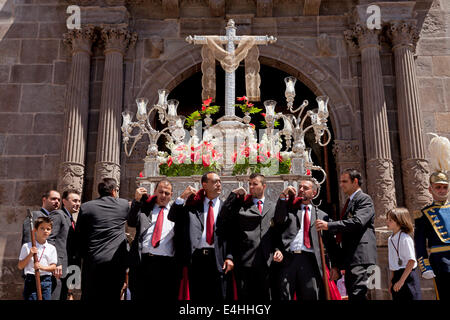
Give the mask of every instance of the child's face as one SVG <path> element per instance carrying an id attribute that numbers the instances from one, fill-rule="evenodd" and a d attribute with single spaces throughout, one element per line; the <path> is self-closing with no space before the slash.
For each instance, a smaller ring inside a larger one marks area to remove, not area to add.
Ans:
<path id="1" fill-rule="evenodd" d="M 36 236 L 38 240 L 45 240 L 50 236 L 52 229 L 52 228 L 51 224 L 47 223 L 41 223 L 36 231 Z"/>
<path id="2" fill-rule="evenodd" d="M 392 220 L 390 216 L 388 214 L 386 222 L 388 229 L 395 232 L 396 231 L 399 229 L 399 225 L 393 220 Z"/>

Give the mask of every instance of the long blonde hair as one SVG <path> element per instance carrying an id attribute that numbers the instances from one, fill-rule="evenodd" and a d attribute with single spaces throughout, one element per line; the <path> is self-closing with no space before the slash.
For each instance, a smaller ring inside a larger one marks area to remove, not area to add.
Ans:
<path id="1" fill-rule="evenodd" d="M 408 234 L 412 236 L 414 231 L 414 229 L 412 221 L 408 209 L 403 207 L 398 207 L 400 208 L 395 208 L 390 210 L 387 214 L 388 215 L 386 216 L 399 225 L 401 231 Z"/>

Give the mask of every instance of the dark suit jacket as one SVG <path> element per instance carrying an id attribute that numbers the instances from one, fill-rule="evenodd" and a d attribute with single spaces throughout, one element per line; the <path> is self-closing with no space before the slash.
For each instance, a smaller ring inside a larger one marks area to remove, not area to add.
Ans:
<path id="1" fill-rule="evenodd" d="M 119 198 L 119 199 L 109 196 L 105 196 L 100 198 L 83 203 L 81 206 L 77 221 L 75 233 L 78 249 L 81 258 L 85 260 L 84 262 L 97 264 L 114 260 L 124 264 L 128 263 L 127 262 L 128 245 L 125 233 L 125 223 L 128 217 L 129 206 L 127 200 Z"/>
<path id="2" fill-rule="evenodd" d="M 373 202 L 370 196 L 361 191 L 357 192 L 353 198 L 349 203 L 342 220 L 330 222 L 328 224 L 328 228 L 331 233 L 335 233 L 342 232 L 342 256 L 341 267 L 344 268 L 358 265 L 371 264 L 376 264 L 377 253 L 376 248 L 376 238 L 374 228 L 374 222 L 375 214 Z"/>
<path id="3" fill-rule="evenodd" d="M 293 207 L 288 201 L 278 200 L 275 211 L 274 221 L 278 231 L 280 241 L 281 241 L 284 252 L 288 252 L 291 243 L 295 238 L 302 226 L 303 222 L 301 218 L 301 206 Z M 312 206 L 310 224 L 310 237 L 312 246 L 320 273 L 323 277 L 322 263 L 320 253 L 319 236 L 315 227 L 315 223 L 317 219 L 328 221 L 329 219 L 327 214 L 314 206 Z M 325 249 L 326 249 L 332 265 L 333 267 L 337 264 L 338 258 L 338 247 L 333 236 L 328 232 L 324 231 L 322 237 Z M 283 263 L 288 263 L 290 256 L 288 255 L 284 255 Z"/>
<path id="4" fill-rule="evenodd" d="M 168 219 L 174 222 L 176 227 L 184 237 L 183 241 L 184 243 L 182 255 L 187 263 L 191 263 L 192 253 L 199 248 L 202 234 L 205 227 L 204 224 L 204 207 L 203 200 L 194 200 L 194 195 L 187 199 L 184 205 L 179 205 L 174 202 L 172 205 L 168 215 Z M 223 273 L 222 267 L 225 259 L 229 259 L 233 260 L 233 256 L 228 247 L 225 235 L 225 231 L 220 221 L 221 219 L 218 213 L 215 223 L 214 238 L 214 246 L 216 258 L 216 262 L 217 270 L 221 273 Z"/>
<path id="5" fill-rule="evenodd" d="M 220 215 L 226 225 L 229 242 L 238 267 L 239 265 L 247 267 L 266 265 L 269 267 L 273 257 L 274 248 L 271 224 L 275 209 L 275 205 L 267 200 L 263 205 L 262 215 L 250 196 L 246 197 L 238 197 L 235 193 L 231 192 L 221 208 Z"/>
<path id="6" fill-rule="evenodd" d="M 64 209 L 61 209 L 50 212 L 50 219 L 53 221 L 52 232 L 47 241 L 52 244 L 56 247 L 57 253 L 57 266 L 62 265 L 63 278 L 64 276 L 65 278 L 68 264 L 68 256 L 67 249 L 69 232 L 72 228 L 71 219 L 68 212 L 67 213 Z"/>
<path id="7" fill-rule="evenodd" d="M 22 241 L 22 245 L 25 243 L 31 242 L 30 227 L 30 221 L 28 215 L 23 222 Z M 37 218 L 43 216 L 47 216 L 47 212 L 42 208 L 38 211 L 32 211 L 33 223 L 33 227 Z"/>

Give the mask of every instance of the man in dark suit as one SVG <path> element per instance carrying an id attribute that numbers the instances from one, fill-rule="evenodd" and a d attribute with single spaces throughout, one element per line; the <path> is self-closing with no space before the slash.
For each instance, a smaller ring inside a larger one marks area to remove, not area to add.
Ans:
<path id="1" fill-rule="evenodd" d="M 43 216 L 49 216 L 50 212 L 59 209 L 60 205 L 60 201 L 61 201 L 59 192 L 55 190 L 48 190 L 43 194 L 42 199 L 42 208 L 38 211 L 32 211 L 33 225 L 37 218 Z M 28 215 L 23 222 L 22 241 L 22 245 L 25 243 L 31 242 L 30 227 L 30 223 Z"/>
<path id="2" fill-rule="evenodd" d="M 249 178 L 249 196 L 245 189 L 241 187 L 232 191 L 224 203 L 221 210 L 220 215 L 224 220 L 227 225 L 227 232 L 229 236 L 229 245 L 232 245 L 232 250 L 235 261 L 235 272 L 236 276 L 239 300 L 248 301 L 267 301 L 271 299 L 270 290 L 270 285 L 269 270 L 273 257 L 274 247 L 272 241 L 272 233 L 271 226 L 275 208 L 275 204 L 265 199 L 265 191 L 267 186 L 263 175 L 256 173 L 252 173 Z"/>
<path id="3" fill-rule="evenodd" d="M 373 202 L 370 196 L 366 194 L 361 190 L 362 178 L 361 173 L 354 169 L 345 169 L 341 175 L 340 180 L 340 186 L 344 192 L 349 198 L 344 206 L 340 221 L 329 222 L 322 220 L 316 221 L 316 226 L 318 230 L 329 230 L 332 234 L 337 234 L 337 238 L 341 239 L 342 255 L 340 259 L 341 268 L 345 269 L 345 285 L 349 300 L 366 300 L 368 275 L 368 268 L 372 265 L 376 265 L 376 240 L 374 228 L 374 224 L 375 212 Z"/>
<path id="4" fill-rule="evenodd" d="M 121 292 L 125 279 L 128 255 L 127 241 L 125 231 L 125 223 L 128 217 L 129 205 L 127 200 L 118 198 L 119 189 L 114 178 L 105 178 L 98 184 L 98 192 L 100 197 L 82 204 L 76 225 L 75 235 L 79 254 L 82 260 L 82 271 L 81 278 L 82 300 L 119 300 Z"/>
<path id="5" fill-rule="evenodd" d="M 52 300 L 66 300 L 67 298 L 68 290 L 66 282 L 67 278 L 67 268 L 73 261 L 72 252 L 73 240 L 73 236 L 75 225 L 72 215 L 77 214 L 80 208 L 81 203 L 79 191 L 70 189 L 63 192 L 62 199 L 63 205 L 61 209 L 50 212 L 50 218 L 53 223 L 52 233 L 47 241 L 56 247 L 58 260 L 56 269 L 52 278 L 55 288 L 52 294 Z"/>
<path id="6" fill-rule="evenodd" d="M 234 268 L 233 257 L 226 243 L 225 231 L 218 216 L 222 205 L 219 196 L 222 190 L 221 178 L 214 172 L 207 172 L 201 178 L 202 189 L 198 191 L 189 185 L 172 206 L 169 212 L 168 218 L 175 223 L 176 228 L 185 229 L 185 241 L 190 246 L 186 247 L 189 264 L 189 286 L 191 301 L 222 301 L 226 298 L 227 286 L 227 274 Z"/>
<path id="7" fill-rule="evenodd" d="M 283 249 L 283 259 L 280 271 L 280 299 L 285 300 L 293 300 L 295 293 L 298 300 L 315 300 L 324 299 L 323 273 L 319 242 L 319 236 L 315 228 L 316 219 L 328 220 L 328 215 L 314 206 L 312 202 L 318 191 L 318 183 L 313 180 L 303 180 L 299 182 L 298 198 L 294 198 L 297 192 L 294 187 L 288 187 L 282 192 L 276 206 L 274 220 L 278 230 Z M 337 247 L 333 237 L 328 232 L 324 232 L 323 239 L 324 245 L 328 250 L 330 260 L 334 263 L 336 259 Z M 337 279 L 338 272 L 337 268 L 332 268 L 331 279 Z"/>
<path id="8" fill-rule="evenodd" d="M 129 274 L 131 295 L 133 300 L 162 301 L 175 301 L 177 297 L 177 284 L 179 279 L 177 272 L 175 260 L 174 234 L 174 223 L 166 218 L 170 209 L 170 202 L 172 195 L 172 184 L 166 179 L 162 179 L 156 186 L 155 191 L 153 196 L 148 196 L 146 189 L 142 187 L 136 188 L 135 198 L 132 203 L 128 219 L 128 226 L 136 228 L 136 233 L 130 249 L 130 270 Z"/>

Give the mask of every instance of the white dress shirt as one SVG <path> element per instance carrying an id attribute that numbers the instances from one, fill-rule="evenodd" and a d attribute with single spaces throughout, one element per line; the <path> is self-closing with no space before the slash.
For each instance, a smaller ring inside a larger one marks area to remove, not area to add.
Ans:
<path id="1" fill-rule="evenodd" d="M 403 232 L 400 231 L 395 234 L 390 236 L 388 239 L 388 247 L 389 269 L 393 271 L 406 268 L 406 266 L 409 260 L 414 260 L 414 264 L 413 268 L 417 268 L 417 263 L 414 246 L 414 242 L 411 236 Z M 401 265 L 398 264 L 399 256 L 402 261 Z M 399 255 L 395 249 L 395 247 L 398 251 Z"/>
<path id="2" fill-rule="evenodd" d="M 57 263 L 57 252 L 55 247 L 51 244 L 46 241 L 44 244 L 40 244 L 37 240 L 36 243 L 36 248 L 38 249 L 37 256 L 38 260 L 41 265 L 46 267 Z M 23 243 L 19 257 L 19 260 L 23 260 L 27 257 L 31 250 L 32 245 L 31 242 Z M 25 274 L 35 274 L 34 265 L 34 261 L 33 256 L 23 270 Z M 53 273 L 46 271 L 40 271 L 41 276 L 46 275 L 50 275 Z"/>
<path id="3" fill-rule="evenodd" d="M 174 222 L 170 221 L 167 217 L 168 213 L 170 209 L 170 203 L 164 208 L 164 216 L 161 235 L 161 239 L 157 248 L 152 247 L 152 239 L 153 233 L 159 213 L 162 208 L 157 205 L 155 205 L 149 217 L 152 223 L 145 235 L 142 244 L 142 253 L 150 253 L 155 255 L 166 256 L 174 256 L 174 248 L 173 244 L 174 230 Z"/>
<path id="4" fill-rule="evenodd" d="M 297 251 L 299 250 L 309 252 L 314 252 L 312 245 L 312 237 L 310 237 L 311 247 L 312 248 L 307 248 L 304 244 L 304 220 L 305 208 L 306 206 L 302 204 L 301 207 L 301 216 L 300 214 L 301 222 L 301 227 L 293 241 L 291 242 L 290 247 L 290 251 Z M 309 219 L 311 222 L 311 211 L 312 207 L 309 203 L 308 208 L 308 215 L 310 219 Z M 310 229 L 311 231 L 311 226 Z"/>

